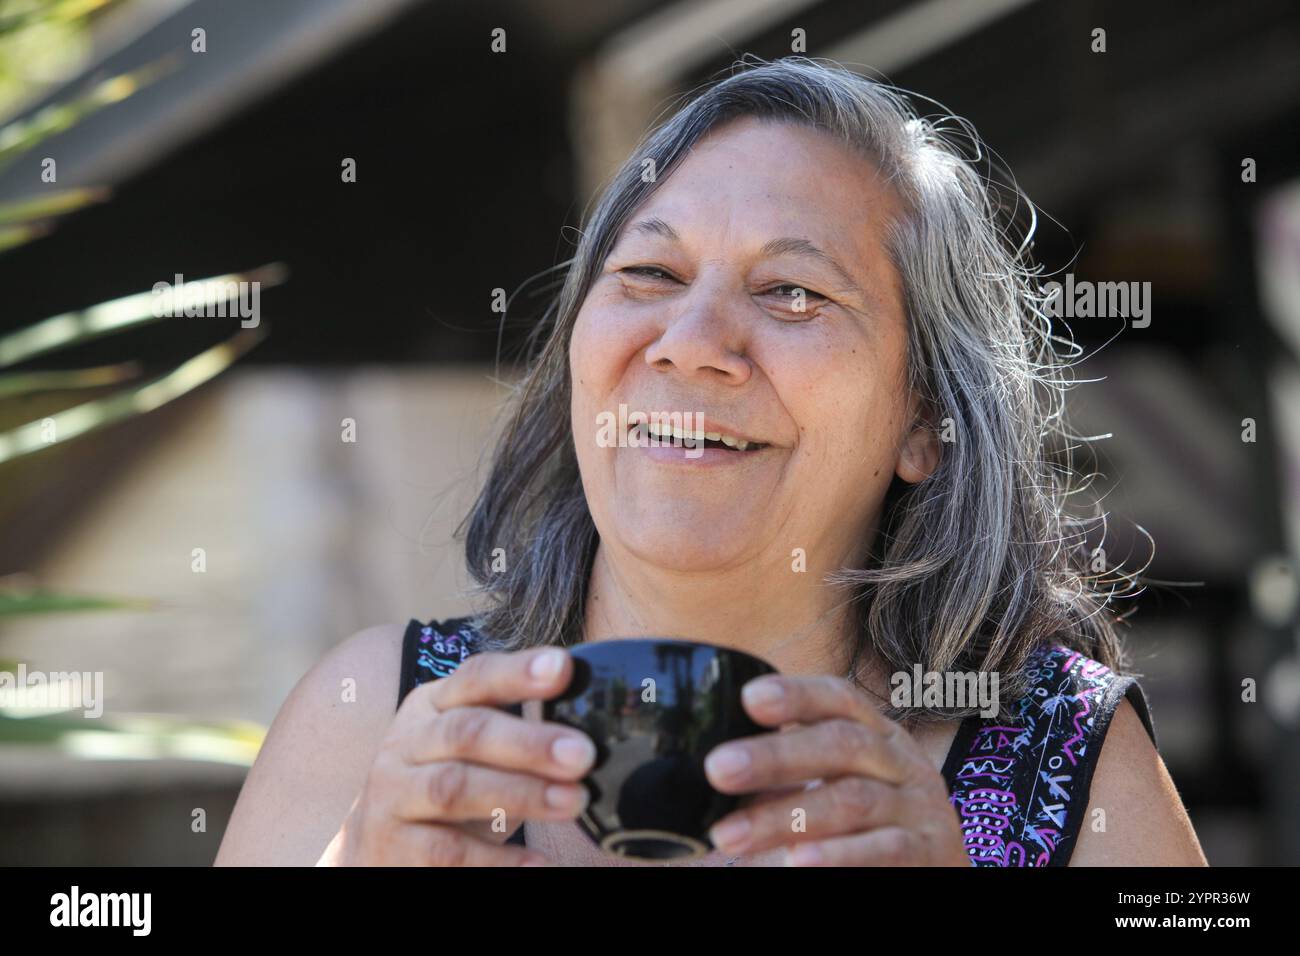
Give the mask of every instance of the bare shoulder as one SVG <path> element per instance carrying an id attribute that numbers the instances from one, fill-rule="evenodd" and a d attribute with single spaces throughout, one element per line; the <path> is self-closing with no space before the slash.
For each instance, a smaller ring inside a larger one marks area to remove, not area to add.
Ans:
<path id="1" fill-rule="evenodd" d="M 1174 783 L 1132 704 L 1126 698 L 1118 705 L 1103 741 L 1091 785 L 1088 805 L 1070 861 L 1070 866 L 1207 866 L 1206 860 Z"/>
<path id="2" fill-rule="evenodd" d="M 342 822 L 364 782 L 375 753 L 396 713 L 404 625 L 382 624 L 358 632 L 332 648 L 298 681 L 281 707 L 241 791 L 215 861 L 216 865 L 310 865 L 316 862 Z"/>

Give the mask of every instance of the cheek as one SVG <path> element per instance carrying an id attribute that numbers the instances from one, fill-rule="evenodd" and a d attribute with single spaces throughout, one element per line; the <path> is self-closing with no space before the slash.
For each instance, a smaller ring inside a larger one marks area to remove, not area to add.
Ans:
<path id="1" fill-rule="evenodd" d="M 892 336 L 870 336 L 856 331 L 852 334 L 830 334 L 796 343 L 784 342 L 768 369 L 777 393 L 799 428 L 799 444 L 805 467 L 830 469 L 827 474 L 842 475 L 850 485 L 872 477 L 876 469 L 892 471 L 905 403 L 903 343 Z"/>
<path id="2" fill-rule="evenodd" d="M 575 324 L 569 348 L 569 357 L 571 392 L 571 426 L 573 439 L 581 468 L 587 470 L 591 449 L 587 437 L 594 423 L 601 404 L 599 396 L 604 392 L 601 367 L 602 356 L 599 348 L 594 345 L 580 318 Z"/>
<path id="3" fill-rule="evenodd" d="M 637 323 L 623 310 L 604 303 L 597 293 L 592 293 L 576 317 L 569 350 L 569 357 L 575 396 L 583 393 L 593 400 L 600 400 L 615 390 L 632 360 L 643 345 L 643 334 Z"/>
<path id="4" fill-rule="evenodd" d="M 629 322 L 618 310 L 605 307 L 594 297 L 589 297 L 576 318 L 568 349 L 572 397 L 570 410 L 572 433 L 584 486 L 601 485 L 611 480 L 616 448 L 602 447 L 598 439 L 601 429 L 602 413 L 617 414 L 624 378 L 640 347 Z M 588 500 L 594 504 L 604 496 L 588 493 Z"/>

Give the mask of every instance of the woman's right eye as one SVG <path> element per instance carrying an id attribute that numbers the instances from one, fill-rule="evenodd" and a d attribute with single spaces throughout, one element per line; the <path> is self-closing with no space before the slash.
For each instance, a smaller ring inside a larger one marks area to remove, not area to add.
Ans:
<path id="1" fill-rule="evenodd" d="M 623 268 L 619 271 L 640 277 L 658 280 L 671 281 L 676 281 L 674 277 L 661 268 L 653 266 L 632 266 Z"/>

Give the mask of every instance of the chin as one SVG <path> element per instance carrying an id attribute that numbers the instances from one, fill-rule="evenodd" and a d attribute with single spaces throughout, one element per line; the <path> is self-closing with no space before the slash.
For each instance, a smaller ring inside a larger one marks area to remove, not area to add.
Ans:
<path id="1" fill-rule="evenodd" d="M 670 517 L 639 516 L 629 521 L 620 521 L 615 536 L 622 546 L 640 560 L 657 567 L 680 572 L 704 572 L 739 564 L 754 553 L 758 545 L 752 534 L 721 534 L 718 529 L 737 526 L 730 521 L 731 516 L 713 513 L 708 521 L 674 520 Z"/>

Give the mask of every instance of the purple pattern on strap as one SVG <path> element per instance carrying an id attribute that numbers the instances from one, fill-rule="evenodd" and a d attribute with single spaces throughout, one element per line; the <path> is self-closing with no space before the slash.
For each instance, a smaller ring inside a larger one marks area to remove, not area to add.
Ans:
<path id="1" fill-rule="evenodd" d="M 1058 646 L 1037 650 L 1026 667 L 1034 688 L 1012 708 L 1013 718 L 1009 723 L 992 721 L 978 729 L 954 776 L 950 799 L 959 815 L 968 853 L 975 865 L 997 867 L 1058 865 L 1065 841 L 1065 825 L 1075 794 L 1076 777 L 1094 739 L 1098 706 L 1117 677 L 1109 667 L 1066 647 Z"/>
<path id="2" fill-rule="evenodd" d="M 449 675 L 469 656 L 477 649 L 476 634 L 467 622 L 448 635 L 428 625 L 421 628 L 417 652 L 416 667 L 430 671 L 433 677 L 444 677 Z M 432 678 L 427 677 L 417 677 L 417 684 Z"/>

